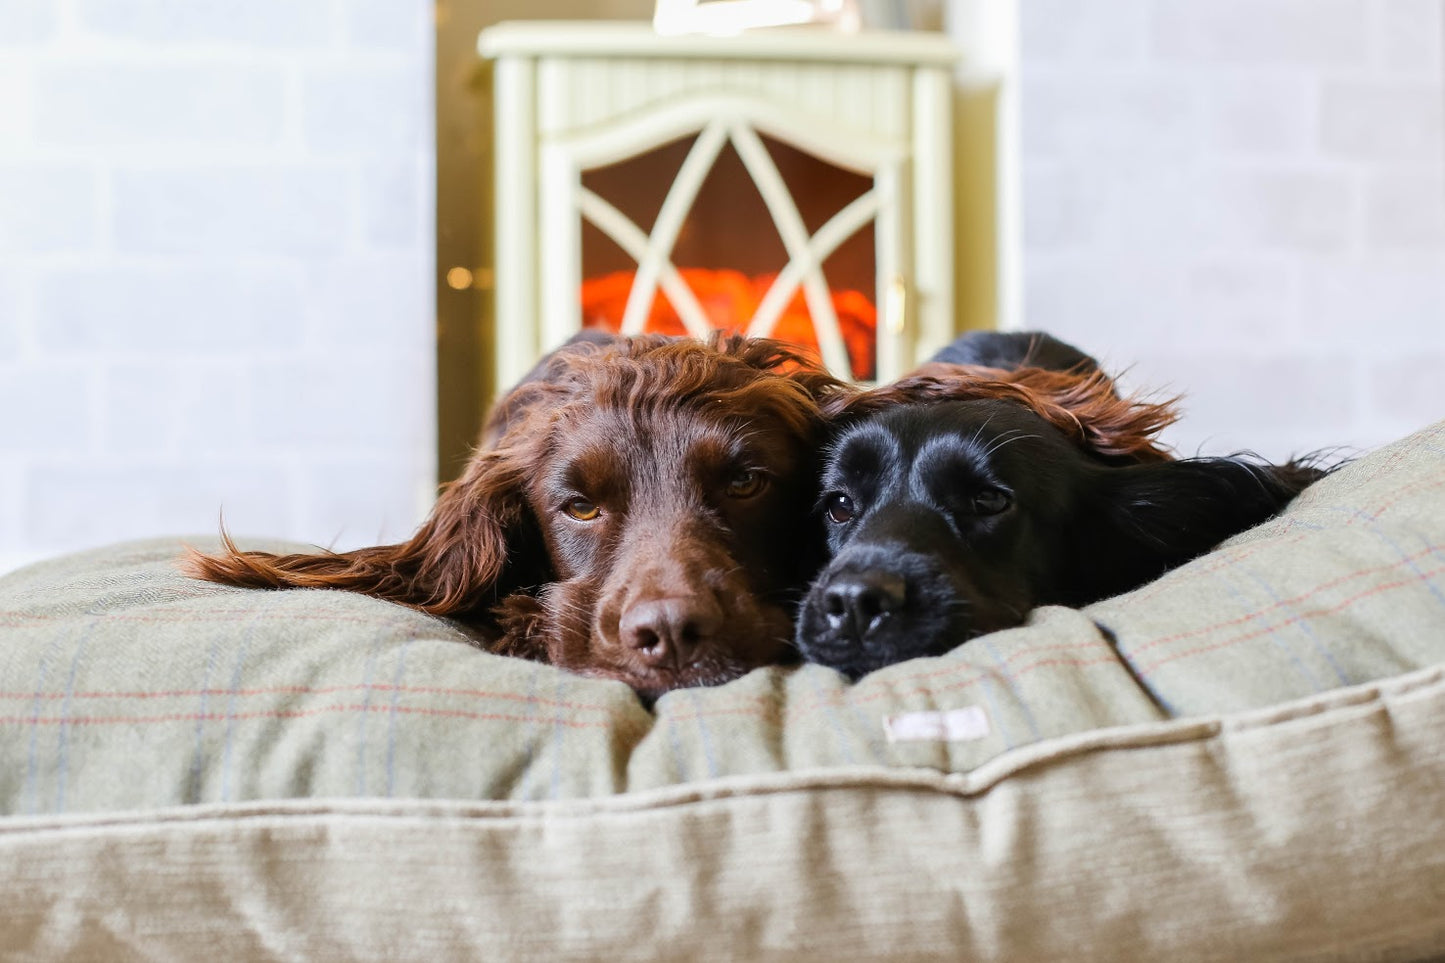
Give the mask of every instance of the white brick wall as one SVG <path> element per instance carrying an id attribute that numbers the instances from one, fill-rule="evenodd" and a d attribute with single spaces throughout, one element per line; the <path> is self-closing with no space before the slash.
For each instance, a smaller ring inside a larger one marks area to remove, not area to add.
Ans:
<path id="1" fill-rule="evenodd" d="M 232 529 L 346 546 L 402 537 L 417 523 L 433 473 L 431 4 L 408 0 L 0 0 L 0 571 L 45 555 L 131 536 L 211 532 L 222 509 Z M 1274 457 L 1331 443 L 1372 447 L 1445 414 L 1445 99 L 1442 92 L 1442 0 L 1021 0 L 1026 323 L 1052 329 L 1121 366 L 1133 383 L 1187 393 L 1186 420 L 1170 437 L 1184 450 L 1252 447 Z"/>
<path id="2" fill-rule="evenodd" d="M 1186 419 L 1169 437 L 1184 452 L 1252 448 L 1275 458 L 1329 444 L 1370 448 L 1445 416 L 1445 82 L 1445 0 L 1021 0 L 1025 324 L 1055 331 L 1128 370 L 1129 383 L 1185 393 Z"/>
<path id="3" fill-rule="evenodd" d="M 0 0 L 0 571 L 46 555 L 135 536 L 213 532 L 222 510 L 232 531 L 287 536 L 341 547 L 403 537 L 419 520 L 434 477 L 433 177 L 431 3 L 413 0 Z"/>

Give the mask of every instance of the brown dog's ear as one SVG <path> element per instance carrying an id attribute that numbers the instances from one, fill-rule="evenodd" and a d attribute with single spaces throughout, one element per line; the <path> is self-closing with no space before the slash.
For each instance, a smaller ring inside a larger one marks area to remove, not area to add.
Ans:
<path id="1" fill-rule="evenodd" d="M 615 337 L 581 335 L 548 355 L 494 405 L 480 442 L 461 478 L 445 486 L 428 518 L 407 542 L 334 553 L 280 555 L 240 551 L 223 531 L 223 552 L 208 554 L 190 550 L 183 567 L 194 577 L 240 586 L 264 588 L 317 587 L 346 590 L 390 600 L 442 616 L 462 618 L 482 616 L 510 592 L 546 582 L 551 574 L 525 495 L 525 484 L 546 439 L 547 411 L 569 396 L 572 374 L 580 361 L 614 343 Z"/>
<path id="2" fill-rule="evenodd" d="M 191 550 L 183 563 L 188 575 L 233 585 L 264 588 L 313 587 L 347 590 L 393 601 L 441 616 L 463 617 L 485 613 L 510 588 L 542 580 L 542 573 L 523 572 L 523 561 L 536 555 L 520 544 L 529 521 L 520 480 L 498 452 L 483 452 L 472 460 L 464 477 L 446 487 L 428 518 L 408 541 L 399 544 L 362 548 L 347 552 L 280 555 L 239 550 L 223 531 L 224 550 L 213 555 Z"/>
<path id="3" fill-rule="evenodd" d="M 1176 399 L 1149 401 L 1140 396 L 1120 397 L 1114 380 L 1098 369 L 1061 371 L 1027 367 L 1008 369 L 929 362 L 898 381 L 853 395 L 838 396 L 825 405 L 825 413 L 836 422 L 846 423 L 866 415 L 901 404 L 925 404 L 951 400 L 1004 399 L 1024 404 L 1093 454 L 1136 462 L 1172 461 L 1172 454 L 1155 440 L 1160 431 L 1177 420 Z"/>
<path id="4" fill-rule="evenodd" d="M 548 404 L 566 393 L 561 363 L 556 372 L 548 371 L 516 385 L 500 403 L 482 447 L 471 458 L 461 478 L 445 486 L 429 516 L 410 539 L 399 544 L 362 548 L 346 552 L 285 555 L 240 551 L 223 531 L 223 551 L 212 555 L 191 550 L 182 564 L 195 577 L 238 586 L 263 588 L 314 587 L 348 590 L 404 604 L 442 617 L 480 617 L 510 592 L 546 582 L 550 572 L 525 495 L 526 481 L 547 436 L 545 423 Z"/>

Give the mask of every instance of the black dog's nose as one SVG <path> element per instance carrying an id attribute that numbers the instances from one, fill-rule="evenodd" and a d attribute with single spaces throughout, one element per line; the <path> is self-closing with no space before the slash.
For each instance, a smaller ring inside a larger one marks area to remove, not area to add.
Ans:
<path id="1" fill-rule="evenodd" d="M 885 571 L 870 570 L 861 572 L 839 574 L 832 579 L 823 591 L 822 606 L 829 626 L 833 631 L 861 641 L 889 615 L 902 608 L 906 598 L 906 582 L 901 576 Z"/>

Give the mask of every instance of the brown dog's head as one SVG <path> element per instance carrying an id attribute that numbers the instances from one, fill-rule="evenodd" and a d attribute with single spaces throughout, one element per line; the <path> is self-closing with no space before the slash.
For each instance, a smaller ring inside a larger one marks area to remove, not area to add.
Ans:
<path id="1" fill-rule="evenodd" d="M 680 686 L 720 683 L 783 657 L 790 647 L 792 609 L 821 553 L 821 537 L 810 522 L 822 401 L 843 387 L 777 342 L 718 337 L 711 342 L 641 337 L 574 344 L 555 353 L 496 407 L 479 449 L 459 480 L 446 487 L 429 518 L 409 542 L 336 554 L 276 556 L 236 552 L 191 558 L 192 571 L 213 581 L 262 586 L 324 586 L 363 592 L 495 630 L 497 651 L 543 659 L 588 675 L 620 679 L 649 696 Z"/>

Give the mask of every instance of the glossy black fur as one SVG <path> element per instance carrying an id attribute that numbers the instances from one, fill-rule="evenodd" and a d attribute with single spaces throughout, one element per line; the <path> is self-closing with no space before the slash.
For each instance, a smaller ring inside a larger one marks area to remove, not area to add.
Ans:
<path id="1" fill-rule="evenodd" d="M 1097 360 L 1079 349 L 1044 332 L 1032 331 L 1009 332 L 975 331 L 962 335 L 936 353 L 930 360 L 936 362 L 973 365 L 1010 369 L 1027 366 L 1061 371 L 1074 370 L 1085 371 L 1100 368 Z"/>
<path id="2" fill-rule="evenodd" d="M 1046 604 L 1080 606 L 1135 588 L 1272 516 L 1324 471 L 1298 462 L 1274 466 L 1246 456 L 1199 458 L 1148 464 L 1122 464 L 1095 458 L 1025 406 L 1005 400 L 968 400 L 896 407 L 843 430 L 828 458 L 822 481 L 824 519 L 847 498 L 852 518 L 826 521 L 832 560 L 808 592 L 798 618 L 797 642 L 805 659 L 834 667 L 854 678 L 904 659 L 940 654 L 980 634 L 1019 624 L 1031 609 Z"/>

